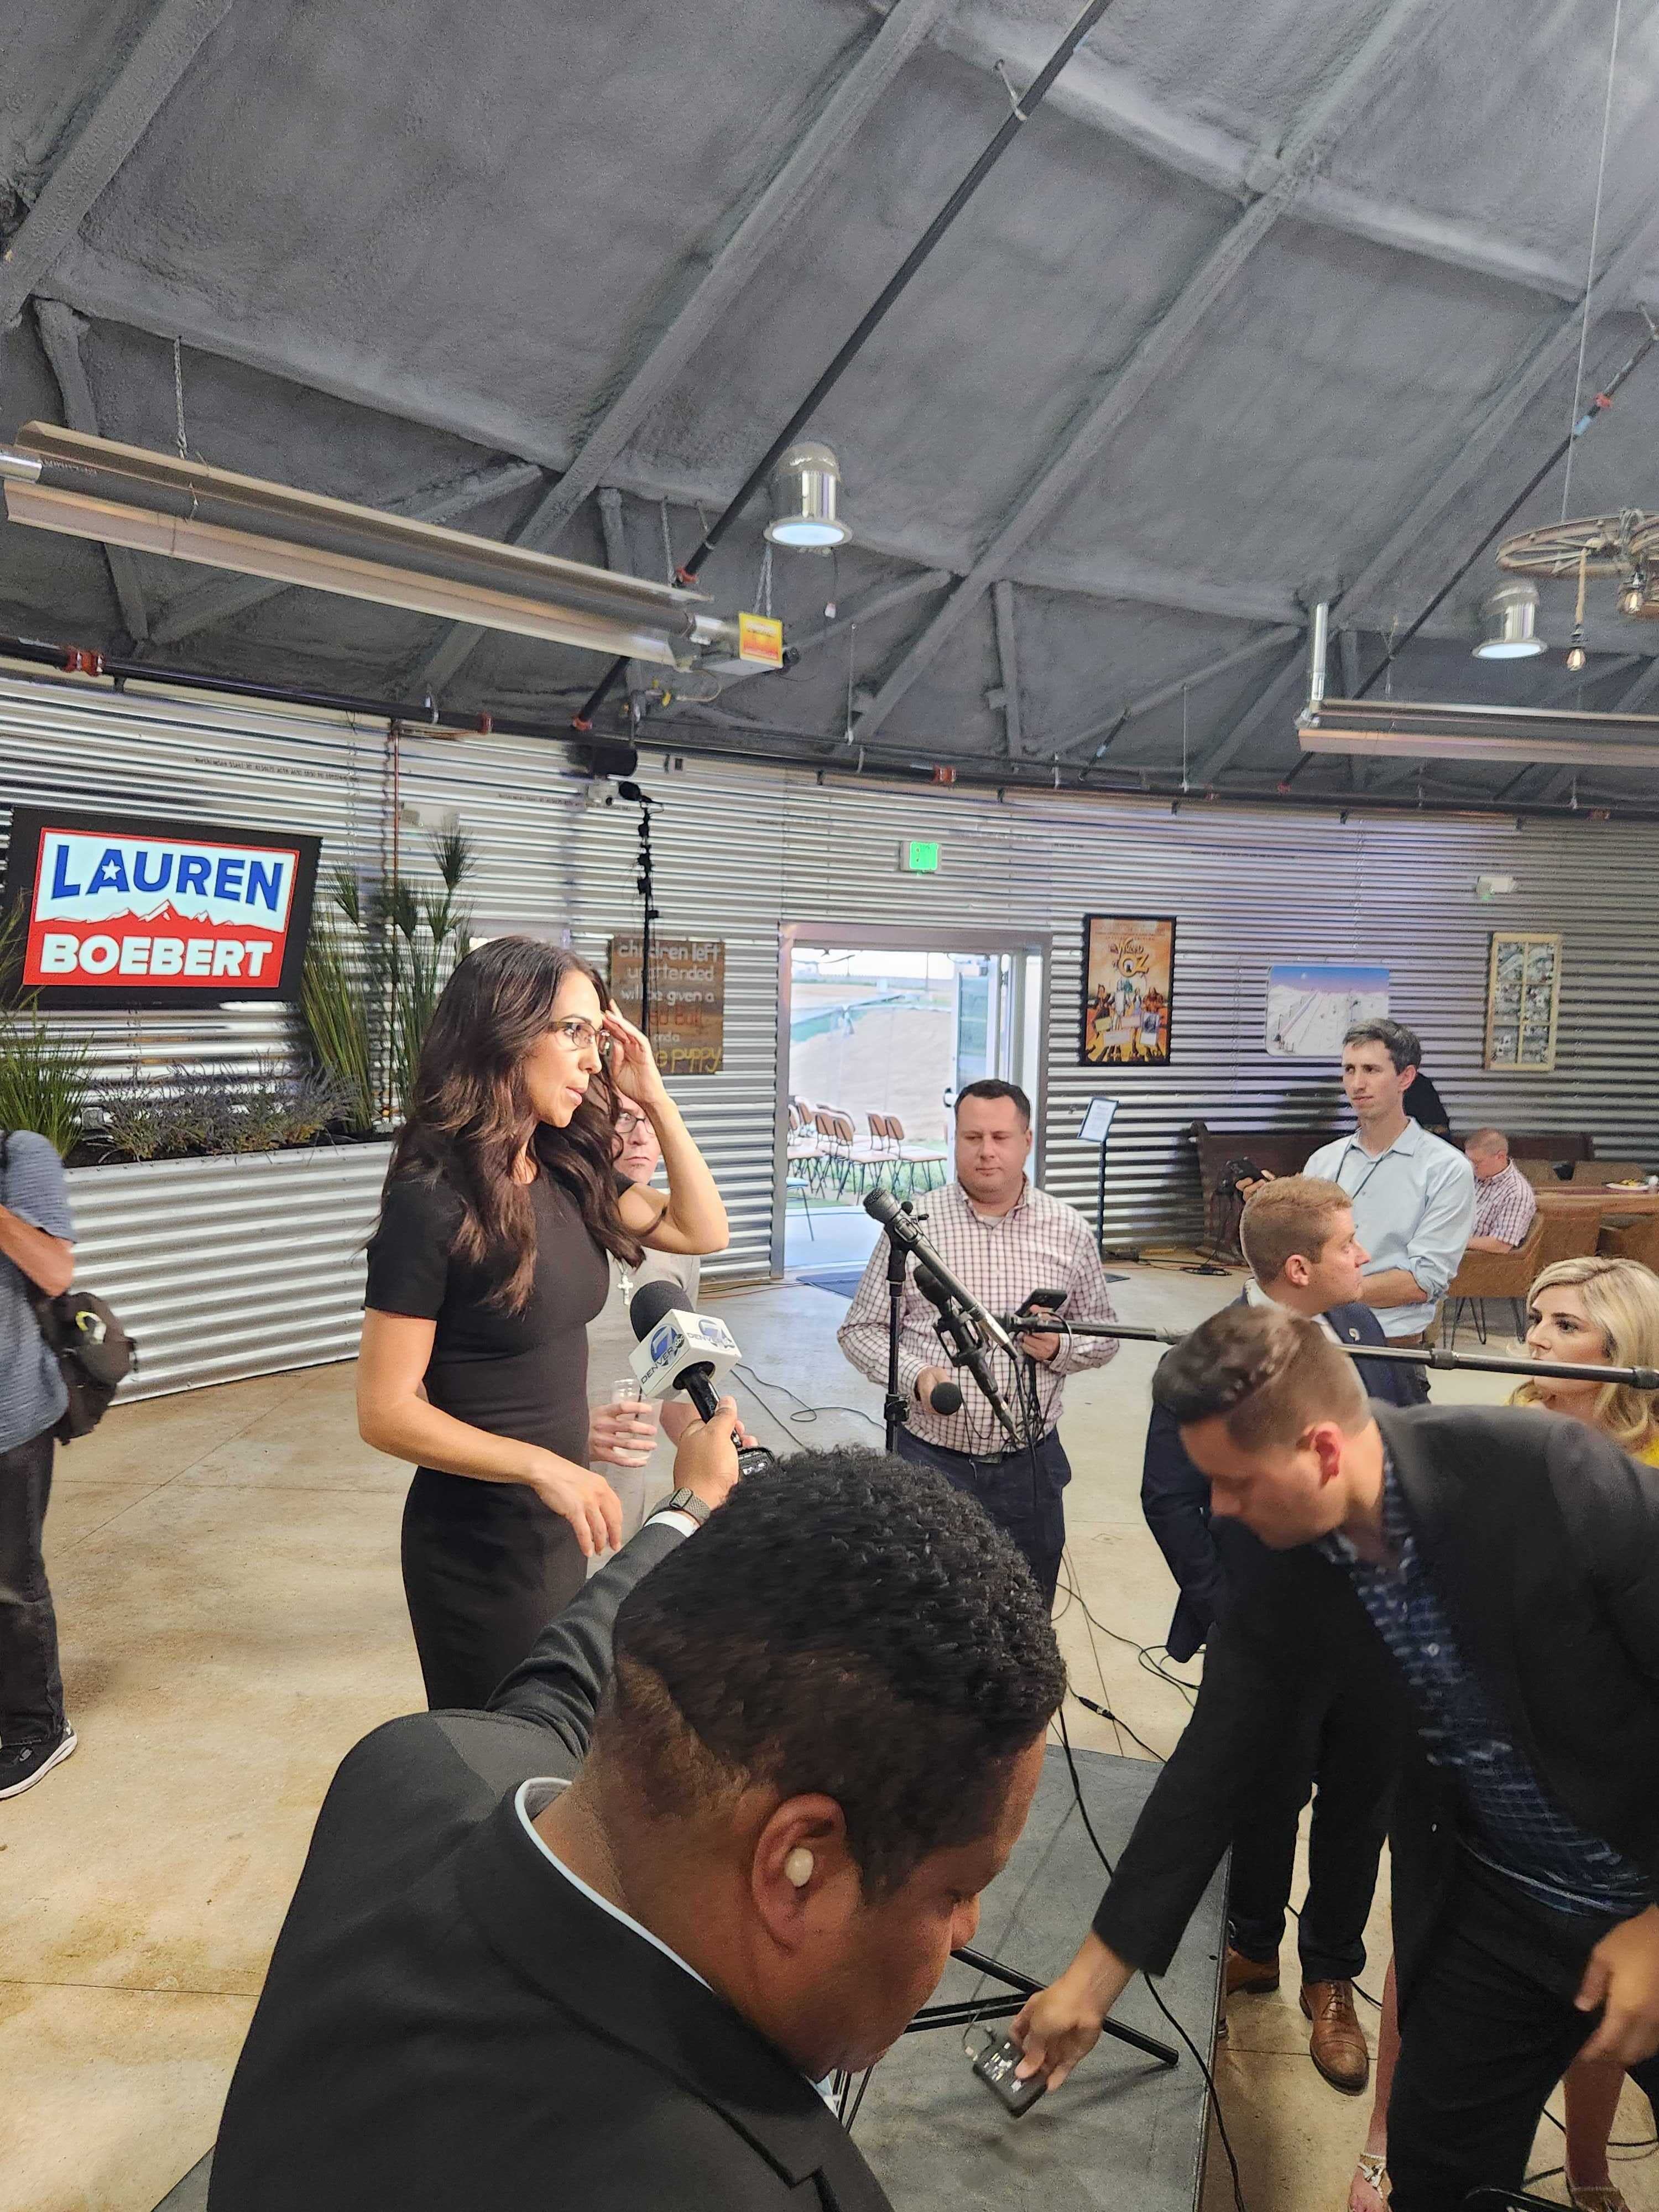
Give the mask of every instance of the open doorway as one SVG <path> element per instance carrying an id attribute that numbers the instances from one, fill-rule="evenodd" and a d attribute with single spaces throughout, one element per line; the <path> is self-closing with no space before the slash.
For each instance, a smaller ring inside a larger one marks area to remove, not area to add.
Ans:
<path id="1" fill-rule="evenodd" d="M 824 1286 L 850 1291 L 880 1233 L 862 1200 L 878 1184 L 908 1197 L 938 1187 L 951 1174 L 952 1103 L 964 1085 L 989 1075 L 1019 1083 L 1036 1102 L 1042 1094 L 1047 940 L 1022 941 L 971 932 L 814 927 L 805 923 L 785 929 L 782 951 L 780 1117 L 783 1126 L 774 1243 L 774 1267 L 826 1277 Z"/>

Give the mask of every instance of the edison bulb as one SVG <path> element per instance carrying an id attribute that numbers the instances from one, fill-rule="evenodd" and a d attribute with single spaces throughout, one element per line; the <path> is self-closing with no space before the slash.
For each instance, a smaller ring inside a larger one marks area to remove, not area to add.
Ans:
<path id="1" fill-rule="evenodd" d="M 1587 651 L 1580 645 L 1574 644 L 1569 650 L 1565 657 L 1565 665 L 1569 671 L 1577 673 L 1585 667 L 1587 661 Z"/>

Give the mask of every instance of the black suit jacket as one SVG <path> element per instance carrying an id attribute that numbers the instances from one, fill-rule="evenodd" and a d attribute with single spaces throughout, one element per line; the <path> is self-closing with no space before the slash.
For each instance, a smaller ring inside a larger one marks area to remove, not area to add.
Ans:
<path id="1" fill-rule="evenodd" d="M 1212 1522 L 1208 1482 L 1189 1459 L 1181 1442 L 1178 1424 L 1164 1408 L 1153 1406 L 1145 1449 L 1141 1498 L 1145 1517 L 1182 1591 L 1165 1642 L 1170 1658 L 1183 1662 L 1206 1642 L 1215 1621 L 1260 1571 L 1267 1557 L 1264 1547 L 1236 1521 Z M 1363 1385 L 1372 1400 L 1395 1407 L 1419 1404 L 1425 1397 L 1420 1369 L 1401 1363 L 1360 1359 L 1354 1362 Z M 1373 1310 L 1361 1303 L 1333 1307 L 1326 1317 L 1341 1341 L 1383 1345 L 1387 1337 Z"/>
<path id="2" fill-rule="evenodd" d="M 821 2098 L 780 2051 L 679 1966 L 582 1895 L 550 1864 L 518 1817 L 514 1798 L 525 1779 L 575 1773 L 611 1662 L 611 1626 L 623 1595 L 681 1537 L 659 1523 L 644 1529 L 555 1622 L 485 1712 L 424 1713 L 387 1723 L 350 1752 L 331 1784 L 228 2095 L 210 2183 L 210 2212 L 887 2212 L 888 2200 Z"/>
<path id="3" fill-rule="evenodd" d="M 1649 1873 L 1659 1898 L 1659 1477 L 1587 1426 L 1531 1408 L 1376 1408 L 1431 1575 L 1454 1623 L 1460 1647 L 1501 1719 L 1563 1810 Z M 1342 1568 L 1309 1547 L 1271 1556 L 1268 1568 L 1216 1629 L 1193 1718 L 1153 1790 L 1094 1921 L 1097 1932 L 1120 1956 L 1161 1972 L 1231 1838 L 1236 1809 L 1289 1723 L 1308 1667 L 1342 1660 L 1384 1670 L 1408 1724 L 1416 1721 L 1402 1682 Z M 1455 1866 L 1458 1805 L 1449 1773 L 1429 1765 L 1412 1724 L 1391 1828 L 1396 1960 L 1402 2003 L 1407 1999 Z"/>

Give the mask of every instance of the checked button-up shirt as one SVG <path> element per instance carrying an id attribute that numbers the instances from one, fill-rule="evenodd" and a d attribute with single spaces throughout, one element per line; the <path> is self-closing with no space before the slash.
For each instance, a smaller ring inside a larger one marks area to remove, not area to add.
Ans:
<path id="1" fill-rule="evenodd" d="M 1056 1358 L 1036 1370 L 1045 1434 L 1060 1417 L 1064 1376 L 1073 1370 L 1104 1364 L 1118 1352 L 1115 1339 L 1067 1338 L 1066 1320 L 1112 1321 L 1115 1317 L 1094 1238 L 1079 1212 L 1026 1182 L 1014 1209 L 1003 1217 L 977 1214 L 959 1182 L 953 1180 L 920 1203 L 924 1233 L 956 1277 L 994 1316 L 1011 1313 L 1039 1287 L 1065 1290 L 1068 1301 L 1054 1328 L 1062 1340 Z M 941 1416 L 915 1400 L 915 1382 L 925 1367 L 945 1367 L 949 1360 L 933 1327 L 937 1310 L 915 1290 L 914 1267 L 908 1272 L 901 1316 L 899 1382 L 909 1403 L 905 1424 L 919 1438 L 956 1452 L 999 1458 L 1008 1449 L 1006 1436 L 965 1369 L 960 1374 L 964 1405 L 957 1415 Z M 838 1336 L 846 1357 L 867 1378 L 884 1386 L 887 1370 L 887 1240 L 882 1237 L 872 1255 Z M 987 1352 L 993 1378 L 1011 1406 L 1018 1397 L 1013 1362 L 993 1346 Z"/>

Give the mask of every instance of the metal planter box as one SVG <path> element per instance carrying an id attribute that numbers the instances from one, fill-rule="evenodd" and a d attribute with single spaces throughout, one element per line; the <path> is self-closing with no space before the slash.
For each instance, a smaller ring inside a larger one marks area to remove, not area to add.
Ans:
<path id="1" fill-rule="evenodd" d="M 76 1281 L 108 1298 L 139 1344 L 139 1367 L 121 1393 L 124 1401 L 350 1358 L 356 1352 L 362 1321 L 365 1243 L 373 1228 L 391 1146 L 374 1142 L 70 1170 L 67 1179 L 77 1231 Z"/>

